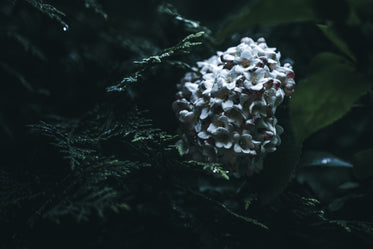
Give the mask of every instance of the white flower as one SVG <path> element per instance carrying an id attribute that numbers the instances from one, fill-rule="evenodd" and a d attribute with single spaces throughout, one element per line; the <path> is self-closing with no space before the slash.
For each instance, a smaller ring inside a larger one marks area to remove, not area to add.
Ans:
<path id="1" fill-rule="evenodd" d="M 252 137 L 247 131 L 243 131 L 242 134 L 241 134 L 237 132 L 234 133 L 234 140 L 235 142 L 234 147 L 234 151 L 237 153 L 242 153 L 247 154 L 253 156 L 257 155 L 256 154 L 254 142 L 252 141 Z"/>
<path id="2" fill-rule="evenodd" d="M 217 148 L 221 148 L 230 149 L 232 146 L 232 136 L 231 132 L 227 129 L 222 127 L 213 127 L 217 129 L 211 129 L 212 131 L 212 135 L 215 140 L 215 144 Z"/>
<path id="3" fill-rule="evenodd" d="M 183 110 L 179 112 L 179 119 L 182 123 L 186 123 L 191 124 L 193 121 L 194 117 L 194 113 L 191 111 Z"/>
<path id="4" fill-rule="evenodd" d="M 280 137 L 284 130 L 277 123 L 275 115 L 277 107 L 281 104 L 286 95 L 292 94 L 295 86 L 294 73 L 290 64 L 281 65 L 280 60 L 281 54 L 274 48 L 268 47 L 264 39 L 260 37 L 256 42 L 250 38 L 244 37 L 238 46 L 229 48 L 223 52 L 219 52 L 207 60 L 198 62 L 194 72 L 187 73 L 178 86 L 178 91 L 176 95 L 176 100 L 172 105 L 177 117 L 181 123 L 180 133 L 182 138 L 178 143 L 181 147 L 184 154 L 195 160 L 221 163 L 236 176 L 250 175 L 261 170 L 263 166 L 263 159 L 266 154 L 275 151 L 281 142 Z"/>

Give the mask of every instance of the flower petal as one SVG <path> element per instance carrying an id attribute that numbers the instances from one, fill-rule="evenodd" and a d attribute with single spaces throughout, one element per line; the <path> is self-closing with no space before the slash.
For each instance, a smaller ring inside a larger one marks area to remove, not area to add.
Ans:
<path id="1" fill-rule="evenodd" d="M 202 139 L 206 139 L 210 138 L 210 136 L 207 132 L 203 131 L 202 131 L 198 133 L 197 136 Z"/>
<path id="2" fill-rule="evenodd" d="M 200 115 L 200 119 L 203 120 L 207 118 L 209 114 L 209 108 L 203 108 Z"/>
<path id="3" fill-rule="evenodd" d="M 183 110 L 179 112 L 180 117 L 179 118 L 182 123 L 191 123 L 193 121 L 194 117 L 194 113 L 186 110 Z"/>
<path id="4" fill-rule="evenodd" d="M 254 91 L 260 91 L 264 88 L 263 84 L 259 84 L 259 83 L 255 85 L 251 85 L 250 89 Z"/>
<path id="5" fill-rule="evenodd" d="M 232 109 L 234 104 L 232 100 L 228 100 L 222 103 L 222 107 L 225 112 L 230 110 Z"/>
<path id="6" fill-rule="evenodd" d="M 242 149 L 240 145 L 236 143 L 234 146 L 234 150 L 237 154 L 238 153 L 242 152 Z"/>

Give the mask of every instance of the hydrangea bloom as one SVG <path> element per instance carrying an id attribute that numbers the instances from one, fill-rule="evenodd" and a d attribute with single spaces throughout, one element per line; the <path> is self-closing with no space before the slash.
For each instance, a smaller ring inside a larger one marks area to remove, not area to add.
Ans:
<path id="1" fill-rule="evenodd" d="M 184 154 L 197 161 L 215 162 L 222 163 L 229 172 L 233 172 L 236 176 L 249 175 L 261 171 L 263 158 L 266 154 L 274 151 L 281 142 L 279 135 L 284 131 L 278 124 L 275 115 L 276 109 L 282 102 L 286 95 L 291 95 L 295 86 L 294 75 L 291 64 L 286 63 L 282 67 L 279 60 L 281 55 L 275 48 L 268 47 L 263 37 L 254 42 L 251 38 L 244 37 L 238 46 L 229 48 L 224 52 L 220 52 L 205 61 L 197 62 L 197 68 L 192 72 L 187 73 L 178 86 L 178 90 L 173 107 L 177 117 L 181 123 L 179 131 L 181 139 L 178 143 L 182 148 Z"/>

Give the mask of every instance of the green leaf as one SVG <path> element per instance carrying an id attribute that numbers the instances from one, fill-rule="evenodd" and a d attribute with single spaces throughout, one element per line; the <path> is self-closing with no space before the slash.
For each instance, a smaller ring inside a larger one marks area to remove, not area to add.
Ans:
<path id="1" fill-rule="evenodd" d="M 264 0 L 258 1 L 251 1 L 252 3 L 245 7 L 236 15 L 221 29 L 216 38 L 217 42 L 221 42 L 227 37 L 232 34 L 254 26 L 259 24 L 264 25 L 276 25 L 297 22 L 309 21 L 315 19 L 310 0 L 285 0 L 281 1 L 275 0 Z"/>
<path id="2" fill-rule="evenodd" d="M 373 176 L 373 149 L 369 149 L 359 152 L 354 155 L 355 163 L 354 168 L 354 172 L 357 177 L 361 179 L 365 179 L 370 177 Z"/>
<path id="3" fill-rule="evenodd" d="M 302 153 L 302 157 L 300 161 L 300 167 L 318 167 L 318 166 L 322 168 L 337 167 L 344 167 L 351 168 L 352 164 L 338 157 L 331 153 L 325 151 L 321 151 L 307 150 Z"/>
<path id="4" fill-rule="evenodd" d="M 330 25 L 317 25 L 324 34 L 338 49 L 349 57 L 352 61 L 356 62 L 356 58 L 352 52 L 349 48 L 347 43 L 341 38 L 334 28 Z"/>
<path id="5" fill-rule="evenodd" d="M 314 58 L 310 65 L 311 75 L 307 78 L 300 82 L 293 96 L 290 105 L 292 119 L 297 143 L 301 143 L 306 138 L 320 129 L 329 125 L 339 119 L 348 112 L 353 103 L 364 93 L 371 87 L 368 81 L 355 69 L 351 63 L 341 56 L 331 53 L 326 52 L 318 55 Z"/>

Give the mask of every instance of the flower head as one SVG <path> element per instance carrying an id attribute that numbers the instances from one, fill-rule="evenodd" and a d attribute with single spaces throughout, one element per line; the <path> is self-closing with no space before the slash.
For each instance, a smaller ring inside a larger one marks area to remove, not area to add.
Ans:
<path id="1" fill-rule="evenodd" d="M 244 37 L 238 46 L 229 48 L 224 52 L 219 52 L 207 60 L 198 62 L 194 72 L 188 72 L 177 86 L 178 90 L 173 108 L 180 123 L 181 140 L 178 142 L 189 157 L 197 160 L 222 163 L 226 168 L 238 176 L 245 175 L 250 175 L 261 170 L 263 165 L 262 160 L 266 154 L 275 151 L 281 142 L 279 135 L 284 131 L 278 124 L 275 115 L 277 107 L 281 104 L 285 97 L 291 95 L 295 87 L 294 73 L 290 64 L 281 65 L 280 60 L 281 54 L 274 48 L 268 47 L 264 39 L 260 37 L 256 42 L 250 38 Z"/>

